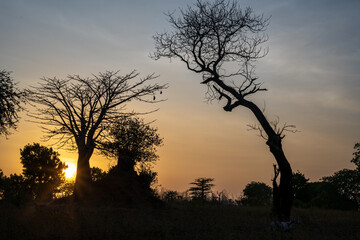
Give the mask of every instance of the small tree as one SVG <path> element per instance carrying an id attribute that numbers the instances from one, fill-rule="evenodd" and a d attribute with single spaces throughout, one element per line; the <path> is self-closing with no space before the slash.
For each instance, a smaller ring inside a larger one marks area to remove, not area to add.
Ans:
<path id="1" fill-rule="evenodd" d="M 298 171 L 295 173 L 293 173 L 292 186 L 293 184 L 294 200 L 295 200 L 294 205 L 298 206 L 304 206 L 304 203 L 308 202 L 310 198 L 309 193 L 309 179 L 305 177 L 305 175 Z"/>
<path id="2" fill-rule="evenodd" d="M 264 183 L 260 182 L 254 182 L 254 181 L 248 184 L 247 184 L 243 191 L 243 197 L 240 202 L 244 205 L 255 206 L 269 206 L 271 202 L 272 191 L 271 187 L 270 187 Z"/>
<path id="3" fill-rule="evenodd" d="M 236 0 L 221 0 L 207 1 L 197 0 L 194 7 L 189 6 L 185 10 L 181 10 L 179 16 L 175 16 L 175 12 L 168 14 L 168 20 L 174 31 L 154 35 L 155 43 L 155 51 L 152 56 L 155 60 L 163 57 L 173 59 L 178 59 L 183 62 L 189 70 L 202 75 L 202 83 L 208 87 L 207 96 L 209 100 L 225 100 L 224 110 L 228 112 L 239 106 L 243 106 L 251 111 L 259 122 L 259 126 L 255 125 L 252 127 L 258 130 L 265 139 L 279 167 L 280 183 L 275 192 L 279 201 L 279 206 L 275 209 L 278 221 L 289 221 L 293 199 L 293 195 L 291 187 L 292 170 L 282 148 L 282 141 L 284 137 L 284 131 L 291 130 L 292 125 L 285 125 L 279 128 L 278 121 L 269 122 L 260 108 L 248 98 L 259 92 L 266 90 L 255 75 L 255 61 L 268 53 L 261 48 L 261 44 L 267 41 L 267 37 L 264 33 L 268 24 L 268 19 L 254 13 L 251 8 L 241 9 Z"/>
<path id="4" fill-rule="evenodd" d="M 10 76 L 10 72 L 1 69 L 0 74 L 0 135 L 4 135 L 6 136 L 10 134 L 9 129 L 17 127 L 17 123 L 19 119 L 18 112 L 21 108 L 20 105 L 23 95 L 17 88 L 14 82 L 12 77 Z"/>
<path id="5" fill-rule="evenodd" d="M 161 199 L 167 202 L 173 202 L 179 200 L 181 198 L 180 194 L 176 191 L 172 190 L 168 190 L 164 192 L 163 192 L 161 196 Z"/>
<path id="6" fill-rule="evenodd" d="M 51 148 L 48 148 L 37 143 L 32 144 L 27 144 L 24 148 L 20 150 L 21 158 L 21 162 L 23 165 L 23 173 L 24 177 L 29 183 L 34 193 L 36 199 L 41 200 L 45 200 L 52 199 L 56 190 L 65 180 L 65 175 L 64 171 L 67 167 L 64 163 L 60 161 L 59 154 Z"/>
<path id="7" fill-rule="evenodd" d="M 74 194 L 76 199 L 86 198 L 91 180 L 90 165 L 89 161 L 95 149 L 99 147 L 99 144 L 107 134 L 107 131 L 113 122 L 121 116 L 126 103 L 135 100 L 151 103 L 160 102 L 154 100 L 155 94 L 165 88 L 167 85 L 147 84 L 157 77 L 153 74 L 149 75 L 136 81 L 135 80 L 140 74 L 134 71 L 123 76 L 116 72 L 109 71 L 95 75 L 90 78 L 84 78 L 77 75 L 69 75 L 67 79 L 47 78 L 43 78 L 40 86 L 36 87 L 29 91 L 29 100 L 38 106 L 37 113 L 30 115 L 39 123 L 45 126 L 43 128 L 49 139 L 57 138 L 60 146 L 69 145 L 74 146 L 78 150 L 77 172 L 75 182 L 75 189 Z"/>
<path id="8" fill-rule="evenodd" d="M 328 209 L 334 209 L 353 210 L 357 209 L 357 205 L 355 201 L 350 200 L 345 196 L 340 194 L 336 186 L 333 184 L 326 181 L 320 182 L 313 182 L 309 183 L 307 189 L 309 198 L 307 202 L 303 205 L 306 207 L 312 207 Z"/>
<path id="9" fill-rule="evenodd" d="M 203 201 L 206 201 L 208 197 L 208 193 L 209 194 L 212 192 L 211 189 L 214 185 L 215 186 L 212 182 L 214 181 L 214 178 L 196 178 L 193 183 L 192 181 L 190 184 L 195 186 L 189 188 L 189 192 L 191 197 L 194 199 L 199 199 Z"/>
<path id="10" fill-rule="evenodd" d="M 293 185 L 294 197 L 297 198 L 306 187 L 308 183 L 309 179 L 304 177 L 306 176 L 299 171 L 295 172 L 297 173 L 293 173 L 293 179 L 292 183 Z"/>
<path id="11" fill-rule="evenodd" d="M 160 158 L 157 154 L 157 147 L 161 146 L 163 141 L 159 134 L 157 133 L 157 129 L 152 127 L 142 119 L 132 116 L 121 116 L 115 121 L 110 130 L 109 136 L 107 141 L 102 143 L 102 150 L 105 155 L 117 158 L 118 163 L 111 171 L 112 174 L 123 174 L 124 171 L 134 176 L 137 175 L 142 186 L 147 189 L 153 184 L 157 182 L 157 173 L 152 171 L 152 165 Z"/>
<path id="12" fill-rule="evenodd" d="M 326 182 L 330 183 L 335 186 L 335 187 L 339 193 L 340 194 L 348 199 L 349 199 L 355 202 L 359 205 L 360 205 L 360 172 L 356 170 L 344 169 L 335 173 L 331 176 L 322 178 L 324 182 Z"/>
<path id="13" fill-rule="evenodd" d="M 33 200 L 33 195 L 31 187 L 28 180 L 25 179 L 23 175 L 14 174 L 10 174 L 10 177 L 4 176 L 2 177 L 1 186 L 0 184 L 1 190 L 0 188 L 1 198 L 4 202 L 5 201 L 12 203 L 16 205 L 20 205 L 29 201 Z"/>
<path id="14" fill-rule="evenodd" d="M 355 164 L 357 168 L 355 170 L 345 169 L 336 172 L 331 176 L 321 178 L 324 182 L 332 184 L 336 189 L 340 195 L 354 202 L 360 206 L 360 143 L 356 143 L 354 147 L 356 151 L 353 153 L 354 157 L 351 161 Z"/>
<path id="15" fill-rule="evenodd" d="M 102 149 L 104 154 L 112 157 L 116 157 L 118 161 L 117 168 L 121 171 L 129 171 L 127 172 L 135 171 L 135 167 L 137 167 L 138 172 L 148 172 L 151 164 L 156 162 L 159 158 L 156 148 L 162 145 L 163 140 L 157 132 L 157 129 L 152 127 L 141 119 L 137 117 L 129 116 L 120 116 L 112 125 L 109 132 L 109 140 L 102 144 Z"/>

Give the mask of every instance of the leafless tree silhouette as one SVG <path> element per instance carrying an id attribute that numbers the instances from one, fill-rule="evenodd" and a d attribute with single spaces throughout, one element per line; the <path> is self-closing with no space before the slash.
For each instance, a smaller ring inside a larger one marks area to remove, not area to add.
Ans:
<path id="1" fill-rule="evenodd" d="M 106 135 L 111 123 L 124 113 L 125 104 L 133 100 L 137 100 L 149 103 L 160 102 L 153 99 L 156 93 L 163 89 L 167 86 L 149 82 L 157 78 L 154 74 L 135 80 L 139 77 L 139 73 L 133 71 L 125 75 L 119 75 L 119 72 L 108 71 L 104 73 L 100 73 L 89 78 L 83 78 L 77 75 L 70 75 L 64 80 L 56 78 L 43 78 L 40 85 L 29 90 L 29 100 L 37 106 L 37 113 L 28 114 L 38 123 L 42 124 L 42 127 L 48 139 L 57 139 L 57 143 L 61 146 L 73 146 L 78 152 L 77 172 L 74 192 L 75 198 L 81 198 L 86 195 L 91 180 L 89 160 L 98 144 Z"/>
<path id="2" fill-rule="evenodd" d="M 225 100 L 224 110 L 229 112 L 239 106 L 244 106 L 253 112 L 261 127 L 261 135 L 266 137 L 266 142 L 275 158 L 279 167 L 280 175 L 279 193 L 280 205 L 277 214 L 278 220 L 289 220 L 293 199 L 291 186 L 292 172 L 290 165 L 284 154 L 282 147 L 283 132 L 289 129 L 290 125 L 285 125 L 284 128 L 278 128 L 278 123 L 271 124 L 256 104 L 249 100 L 249 96 L 266 90 L 255 75 L 255 63 L 257 59 L 264 57 L 267 53 L 267 49 L 262 48 L 261 44 L 267 41 L 268 37 L 264 32 L 270 20 L 262 15 L 255 14 L 251 8 L 242 9 L 235 1 L 222 0 L 206 1 L 198 0 L 193 6 L 189 6 L 185 9 L 181 9 L 178 15 L 174 12 L 167 14 L 168 20 L 172 27 L 172 31 L 154 35 L 155 45 L 155 51 L 150 56 L 156 60 L 162 58 L 179 59 L 184 62 L 189 70 L 201 74 L 203 79 L 201 83 L 207 85 L 207 99 L 212 100 Z"/>

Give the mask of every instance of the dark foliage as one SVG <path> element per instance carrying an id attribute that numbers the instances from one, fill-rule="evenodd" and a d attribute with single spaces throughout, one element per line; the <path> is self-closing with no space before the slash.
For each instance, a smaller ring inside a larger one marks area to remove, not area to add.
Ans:
<path id="1" fill-rule="evenodd" d="M 21 175 L 15 174 L 11 174 L 10 177 L 4 176 L 4 175 L 1 169 L 0 170 L 0 197 L 1 201 L 10 203 L 14 204 L 18 206 L 26 203 L 32 200 L 33 200 L 33 193 L 32 191 L 31 186 L 27 180 Z"/>
<path id="2" fill-rule="evenodd" d="M 138 171 L 145 171 L 144 168 L 148 168 L 159 159 L 156 148 L 162 145 L 163 140 L 162 139 L 157 132 L 157 129 L 144 122 L 144 120 L 137 117 L 127 116 L 120 116 L 111 126 L 108 139 L 101 144 L 102 150 L 105 155 L 118 158 L 118 167 L 134 171 L 136 166 Z"/>
<path id="3" fill-rule="evenodd" d="M 92 182 L 94 182 L 98 181 L 102 179 L 106 176 L 107 173 L 101 169 L 97 167 L 93 167 L 89 170 L 91 170 L 91 176 Z"/>
<path id="4" fill-rule="evenodd" d="M 325 209 L 331 209 L 352 210 L 357 209 L 357 204 L 345 197 L 340 194 L 337 189 L 333 184 L 326 182 L 312 182 L 314 183 L 309 183 L 308 188 L 308 193 L 309 199 L 305 203 L 305 207 L 315 207 Z"/>
<path id="5" fill-rule="evenodd" d="M 109 131 L 109 136 L 106 141 L 101 143 L 101 147 L 102 151 L 106 156 L 115 157 L 118 162 L 116 166 L 109 170 L 109 174 L 114 176 L 124 174 L 132 178 L 127 181 L 139 181 L 143 188 L 150 190 L 152 185 L 154 185 L 157 181 L 157 173 L 152 171 L 152 165 L 160 158 L 157 154 L 157 147 L 162 146 L 162 140 L 159 135 L 156 128 L 152 127 L 142 119 L 132 116 L 120 116 L 114 123 Z"/>
<path id="6" fill-rule="evenodd" d="M 357 196 L 358 192 L 356 192 L 359 184 L 358 174 L 356 170 L 350 170 L 344 169 L 329 177 L 324 177 L 321 182 L 310 182 L 301 172 L 294 173 L 293 181 L 294 197 L 294 204 L 296 207 L 307 208 L 313 207 L 326 209 L 330 209 L 353 210 L 357 209 L 357 205 L 355 196 Z"/>
<path id="7" fill-rule="evenodd" d="M 351 161 L 352 162 L 357 166 L 358 171 L 360 171 L 360 143 L 356 143 L 354 147 L 355 151 L 356 150 L 353 154 L 354 157 L 353 158 Z"/>
<path id="8" fill-rule="evenodd" d="M 295 172 L 297 173 L 293 173 L 293 177 L 292 181 L 294 197 L 296 199 L 301 199 L 301 198 L 305 191 L 310 180 L 304 177 L 306 176 L 299 171 Z"/>
<path id="9" fill-rule="evenodd" d="M 240 201 L 241 204 L 247 206 L 270 206 L 271 202 L 272 192 L 272 188 L 264 183 L 260 182 L 252 182 L 248 184 L 247 184 L 243 191 L 243 196 L 241 200 Z"/>
<path id="10" fill-rule="evenodd" d="M 170 190 L 168 190 L 164 192 L 161 195 L 161 199 L 167 202 L 172 202 L 177 201 L 182 199 L 182 196 L 176 191 Z"/>
<path id="11" fill-rule="evenodd" d="M 189 191 L 190 196 L 195 200 L 198 200 L 205 201 L 208 199 L 208 195 L 212 192 L 212 187 L 215 186 L 212 182 L 214 181 L 214 178 L 198 178 L 189 184 L 193 185 L 193 187 L 190 187 L 188 191 Z"/>
<path id="12" fill-rule="evenodd" d="M 335 173 L 331 176 L 323 178 L 324 182 L 327 182 L 333 185 L 337 190 L 339 194 L 348 199 L 352 201 L 356 202 L 360 204 L 360 171 L 356 170 L 343 169 Z"/>
<path id="13" fill-rule="evenodd" d="M 24 95 L 17 88 L 12 77 L 10 76 L 10 72 L 1 69 L 0 74 L 0 135 L 10 135 L 9 128 L 16 128 L 18 120 L 19 120 L 18 111 L 21 110 L 20 104 Z"/>
<path id="14" fill-rule="evenodd" d="M 356 143 L 354 147 L 356 151 L 353 153 L 354 157 L 351 161 L 355 164 L 357 168 L 355 170 L 345 169 L 335 172 L 332 176 L 322 177 L 323 181 L 328 183 L 335 187 L 338 193 L 343 197 L 359 205 L 360 207 L 360 144 Z"/>
<path id="15" fill-rule="evenodd" d="M 60 161 L 59 154 L 51 148 L 46 147 L 36 143 L 33 144 L 27 144 L 24 148 L 20 150 L 21 158 L 21 162 L 23 166 L 23 174 L 24 178 L 28 183 L 31 187 L 34 194 L 35 199 L 42 200 L 48 200 L 53 198 L 55 193 L 57 189 L 65 180 L 65 175 L 64 171 L 67 167 L 64 163 Z"/>
<path id="16" fill-rule="evenodd" d="M 143 188 L 147 189 L 151 189 L 151 185 L 152 186 L 157 183 L 157 178 L 158 174 L 157 173 L 152 171 L 151 169 L 147 168 L 148 169 L 144 168 L 138 172 L 138 178 L 140 182 L 143 187 Z"/>

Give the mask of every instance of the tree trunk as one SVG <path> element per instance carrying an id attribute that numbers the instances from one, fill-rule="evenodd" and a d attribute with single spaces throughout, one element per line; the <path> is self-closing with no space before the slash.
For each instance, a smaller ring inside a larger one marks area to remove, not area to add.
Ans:
<path id="1" fill-rule="evenodd" d="M 280 182 L 278 187 L 275 180 L 273 183 L 273 194 L 277 194 L 273 198 L 277 200 L 273 202 L 274 211 L 278 221 L 289 221 L 290 217 L 293 200 L 294 198 L 292 188 L 292 170 L 290 164 L 286 158 L 282 148 L 282 137 L 277 133 L 274 130 L 271 126 L 261 110 L 255 104 L 251 102 L 246 100 L 242 100 L 242 105 L 250 109 L 254 114 L 259 122 L 266 133 L 268 137 L 268 139 L 266 143 L 269 147 L 271 152 L 275 158 L 279 168 L 280 176 Z"/>
<path id="2" fill-rule="evenodd" d="M 77 172 L 76 175 L 74 193 L 75 200 L 80 200 L 86 198 L 86 195 L 89 193 L 91 185 L 91 177 L 89 160 L 94 150 L 93 148 L 86 148 L 82 149 L 79 149 L 78 152 Z"/>
<path id="3" fill-rule="evenodd" d="M 280 181 L 279 186 L 276 186 L 276 179 L 274 183 L 273 182 L 274 187 L 273 191 L 274 197 L 278 201 L 273 204 L 275 214 L 278 221 L 290 221 L 290 217 L 293 200 L 292 181 L 292 170 L 288 161 L 286 158 L 282 149 L 281 138 L 279 135 L 276 135 L 268 138 L 267 144 L 269 147 L 271 152 L 274 156 L 276 160 L 279 167 L 280 177 Z"/>

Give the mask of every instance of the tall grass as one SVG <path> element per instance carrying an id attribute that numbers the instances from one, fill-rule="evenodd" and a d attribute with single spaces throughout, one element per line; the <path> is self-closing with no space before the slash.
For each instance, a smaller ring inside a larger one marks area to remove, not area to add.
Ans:
<path id="1" fill-rule="evenodd" d="M 337 239 L 360 239 L 360 213 L 347 211 L 317 210 L 294 209 L 293 216 L 302 222 L 289 232 L 275 232 L 270 229 L 270 209 L 266 208 L 227 206 L 197 206 L 189 205 L 167 206 L 160 209 L 129 209 L 110 207 L 82 207 L 75 205 L 42 206 L 30 205 L 19 208 L 11 205 L 0 205 L 1 220 L 0 225 L 0 239 L 127 239 L 182 239 L 215 239 L 219 240 L 226 239 L 309 239 L 326 240 Z"/>

